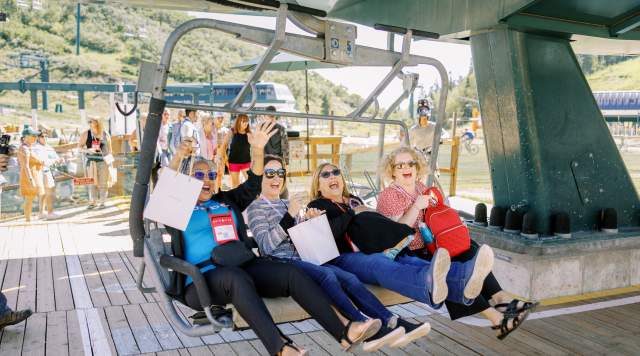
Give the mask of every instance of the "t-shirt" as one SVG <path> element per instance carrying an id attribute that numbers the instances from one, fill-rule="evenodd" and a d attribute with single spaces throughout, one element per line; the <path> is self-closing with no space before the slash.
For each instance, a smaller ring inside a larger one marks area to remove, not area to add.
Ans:
<path id="1" fill-rule="evenodd" d="M 427 191 L 427 186 L 420 182 L 416 182 L 416 194 L 411 194 L 409 193 L 397 184 L 393 183 L 382 191 L 379 195 L 376 209 L 381 214 L 389 218 L 401 216 L 413 205 L 418 195 L 423 194 Z M 418 216 L 411 226 L 415 229 L 415 238 L 410 244 L 408 249 L 412 250 L 420 249 L 424 247 L 424 242 L 418 228 L 418 224 L 420 221 L 424 221 L 424 210 L 420 210 Z"/>
<path id="2" fill-rule="evenodd" d="M 183 235 L 184 239 L 184 259 L 188 262 L 194 265 L 209 260 L 213 249 L 218 246 L 211 225 L 209 214 L 224 214 L 228 213 L 230 209 L 222 204 L 210 199 L 209 201 L 195 206 L 186 230 Z M 200 269 L 201 273 L 214 269 L 214 265 L 209 265 Z M 191 277 L 186 277 L 185 286 L 193 282 Z M 234 222 L 237 228 L 238 223 L 236 215 L 232 212 Z"/>
<path id="3" fill-rule="evenodd" d="M 159 145 L 162 150 L 167 150 L 169 147 L 168 137 L 169 133 L 169 124 L 162 124 L 159 131 L 158 142 Z"/>
<path id="4" fill-rule="evenodd" d="M 426 127 L 421 127 L 417 125 L 410 128 L 409 133 L 409 137 L 411 146 L 421 150 L 428 150 L 432 147 L 435 131 L 435 124 L 430 122 Z"/>

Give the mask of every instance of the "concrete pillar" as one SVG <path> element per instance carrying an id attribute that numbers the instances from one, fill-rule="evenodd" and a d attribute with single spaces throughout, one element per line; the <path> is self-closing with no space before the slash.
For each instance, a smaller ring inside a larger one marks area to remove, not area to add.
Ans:
<path id="1" fill-rule="evenodd" d="M 539 232 L 550 233 L 550 214 L 561 210 L 570 214 L 572 231 L 597 229 L 599 211 L 603 208 L 617 208 L 620 226 L 638 226 L 640 201 L 627 170 L 567 39 L 528 34 L 505 28 L 499 28 L 472 36 L 471 43 L 491 175 L 494 201 L 498 206 L 526 205 L 526 209 L 536 211 Z"/>

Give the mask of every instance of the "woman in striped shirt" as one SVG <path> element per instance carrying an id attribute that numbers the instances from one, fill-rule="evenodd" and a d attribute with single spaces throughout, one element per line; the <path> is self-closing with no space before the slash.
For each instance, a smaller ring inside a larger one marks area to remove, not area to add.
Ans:
<path id="1" fill-rule="evenodd" d="M 364 285 L 356 276 L 328 263 L 320 266 L 302 261 L 286 230 L 295 225 L 302 204 L 300 199 L 283 200 L 279 198 L 286 181 L 286 173 L 281 157 L 266 155 L 265 160 L 261 194 L 247 209 L 249 227 L 258 245 L 261 254 L 297 266 L 306 272 L 314 281 L 320 285 L 335 305 L 349 320 L 363 322 L 367 320 L 366 315 L 381 320 L 383 325 L 378 332 L 362 344 L 365 351 L 374 351 L 387 344 L 393 347 L 401 347 L 420 337 L 424 336 L 431 330 L 428 323 L 417 326 L 399 318 L 391 313 Z M 323 211 L 311 208 L 305 214 L 303 219 L 308 219 L 322 215 Z M 413 332 L 405 334 L 405 326 L 410 327 Z"/>

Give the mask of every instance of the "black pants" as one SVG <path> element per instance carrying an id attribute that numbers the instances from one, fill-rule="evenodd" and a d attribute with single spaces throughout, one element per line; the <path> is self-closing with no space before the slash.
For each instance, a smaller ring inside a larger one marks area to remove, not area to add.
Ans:
<path id="1" fill-rule="evenodd" d="M 261 297 L 271 298 L 291 296 L 306 311 L 326 330 L 337 340 L 341 340 L 345 328 L 330 305 L 330 301 L 319 286 L 301 270 L 293 265 L 259 258 L 240 268 L 236 267 L 221 267 L 208 271 L 204 275 L 212 295 L 213 302 L 217 305 L 233 304 L 238 312 L 255 332 L 271 355 L 277 354 L 284 345 L 283 336 L 276 326 Z M 192 308 L 201 310 L 201 305 L 195 287 L 192 283 L 186 290 L 185 297 L 187 304 Z"/>
<path id="2" fill-rule="evenodd" d="M 499 283 L 491 271 L 484 281 L 481 292 L 471 305 L 467 305 L 446 301 L 444 301 L 451 319 L 451 320 L 455 320 L 459 318 L 476 314 L 485 310 L 491 307 L 489 301 L 493 295 L 503 290 L 502 289 Z M 476 254 L 479 247 L 477 243 L 472 240 L 470 249 L 464 253 L 452 258 L 452 262 L 465 262 L 472 259 Z M 423 254 L 410 254 L 412 255 L 430 260 L 432 256 Z"/>

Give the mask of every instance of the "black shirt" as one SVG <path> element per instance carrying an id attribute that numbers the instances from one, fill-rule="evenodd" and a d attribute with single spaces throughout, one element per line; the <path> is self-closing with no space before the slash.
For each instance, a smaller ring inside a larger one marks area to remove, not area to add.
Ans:
<path id="1" fill-rule="evenodd" d="M 250 146 L 248 140 L 247 134 L 234 133 L 231 141 L 228 162 L 238 164 L 243 163 L 247 163 L 251 162 Z"/>
<path id="2" fill-rule="evenodd" d="M 356 214 L 354 210 L 349 205 L 342 203 L 336 203 L 329 199 L 323 198 L 319 198 L 308 203 L 308 208 L 314 208 L 324 210 L 328 220 L 338 249 L 341 254 L 345 253 L 354 252 L 348 240 L 347 233 L 348 228 L 351 221 Z M 362 201 L 353 195 L 349 198 L 358 201 L 362 205 Z"/>

